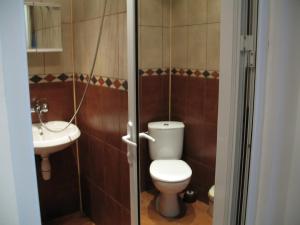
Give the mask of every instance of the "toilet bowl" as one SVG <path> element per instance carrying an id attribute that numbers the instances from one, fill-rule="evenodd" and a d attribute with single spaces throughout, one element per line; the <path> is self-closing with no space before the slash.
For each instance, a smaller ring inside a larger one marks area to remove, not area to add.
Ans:
<path id="1" fill-rule="evenodd" d="M 188 185 L 191 179 L 192 171 L 188 164 L 181 160 L 154 160 L 150 166 L 150 174 L 155 187 L 159 190 L 160 194 L 157 199 L 157 209 L 160 214 L 166 217 L 175 217 L 180 214 L 180 207 L 177 194 L 183 191 Z"/>
<path id="2" fill-rule="evenodd" d="M 150 157 L 152 160 L 149 171 L 154 185 L 160 193 L 157 199 L 156 210 L 162 215 L 166 217 L 177 217 L 180 213 L 180 207 L 178 199 L 178 194 L 184 190 L 188 185 L 191 179 L 192 171 L 187 163 L 180 159 L 182 155 L 183 145 L 184 124 L 182 122 L 172 121 L 162 121 L 158 122 L 154 122 L 148 123 L 148 127 L 149 135 L 155 139 L 155 141 L 149 141 L 149 149 Z"/>

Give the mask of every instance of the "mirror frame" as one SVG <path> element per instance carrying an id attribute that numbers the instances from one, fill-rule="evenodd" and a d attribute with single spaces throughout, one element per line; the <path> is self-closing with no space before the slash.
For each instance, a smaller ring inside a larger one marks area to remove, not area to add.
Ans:
<path id="1" fill-rule="evenodd" d="M 27 48 L 27 53 L 38 53 L 55 52 L 63 52 L 63 46 L 60 48 Z M 25 1 L 27 0 L 24 1 L 24 6 L 41 6 L 56 7 L 60 8 L 61 11 L 62 6 L 59 4 L 57 3 L 41 2 Z M 62 39 L 62 30 L 61 32 L 61 41 Z M 27 33 L 27 30 L 26 31 Z"/>

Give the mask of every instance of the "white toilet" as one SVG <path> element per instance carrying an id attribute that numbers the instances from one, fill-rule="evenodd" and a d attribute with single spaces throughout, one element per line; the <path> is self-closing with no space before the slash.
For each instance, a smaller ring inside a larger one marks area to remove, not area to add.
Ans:
<path id="1" fill-rule="evenodd" d="M 157 200 L 157 209 L 162 216 L 169 217 L 177 217 L 180 213 L 180 207 L 178 199 L 178 193 L 182 192 L 188 185 L 191 179 L 192 171 L 188 164 L 181 160 L 183 145 L 184 125 L 182 122 L 168 121 L 163 121 L 159 122 L 154 122 L 148 123 L 148 127 L 149 135 L 155 139 L 155 142 L 149 141 L 150 158 L 153 160 L 150 166 L 150 174 L 156 188 L 161 192 Z"/>

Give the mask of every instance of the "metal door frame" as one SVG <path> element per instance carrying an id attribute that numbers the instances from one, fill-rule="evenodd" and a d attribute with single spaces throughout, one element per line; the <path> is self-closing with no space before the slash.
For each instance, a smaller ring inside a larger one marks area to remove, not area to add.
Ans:
<path id="1" fill-rule="evenodd" d="M 136 17 L 137 9 L 136 10 L 137 5 L 135 0 L 127 0 L 127 35 L 128 57 L 128 113 L 127 136 L 122 137 L 123 141 L 127 142 L 127 152 L 128 160 L 130 171 L 130 197 L 131 225 L 135 225 L 139 224 L 140 217 L 139 208 L 139 201 L 138 162 L 138 153 L 137 148 L 138 144 L 137 131 L 137 114 L 138 116 L 137 109 L 137 81 L 136 77 L 137 73 L 137 65 L 136 61 L 137 53 L 136 43 L 137 43 Z"/>

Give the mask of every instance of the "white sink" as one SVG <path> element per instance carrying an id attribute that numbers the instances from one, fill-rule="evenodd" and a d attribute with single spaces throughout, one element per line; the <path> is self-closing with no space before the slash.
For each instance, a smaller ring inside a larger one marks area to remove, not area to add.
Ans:
<path id="1" fill-rule="evenodd" d="M 72 124 L 64 130 L 60 132 L 53 132 L 49 131 L 40 124 L 32 124 L 33 142 L 35 154 L 40 155 L 42 159 L 41 168 L 42 176 L 45 180 L 49 180 L 51 177 L 51 166 L 49 160 L 49 155 L 56 152 L 61 151 L 65 149 L 69 146 L 73 144 L 79 137 L 81 133 L 79 129 L 76 125 Z M 68 123 L 64 121 L 52 121 L 45 123 L 47 127 L 52 130 L 59 130 L 67 126 Z"/>
<path id="2" fill-rule="evenodd" d="M 33 124 L 32 127 L 33 139 L 35 154 L 45 156 L 65 149 L 78 139 L 80 135 L 80 131 L 76 125 L 72 124 L 65 130 L 60 132 L 51 132 L 46 129 L 39 124 Z M 63 121 L 52 121 L 45 123 L 47 127 L 53 130 L 59 130 L 67 126 L 68 123 Z"/>

